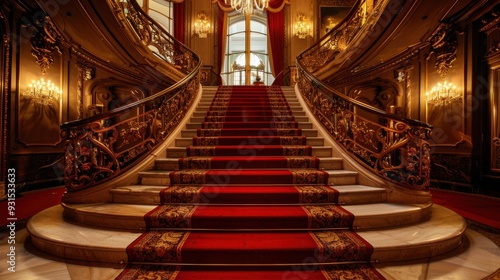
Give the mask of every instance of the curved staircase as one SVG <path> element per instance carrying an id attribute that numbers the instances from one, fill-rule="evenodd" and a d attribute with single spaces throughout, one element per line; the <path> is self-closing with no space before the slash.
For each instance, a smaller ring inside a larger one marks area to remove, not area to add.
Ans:
<path id="1" fill-rule="evenodd" d="M 338 279 L 339 275 L 355 275 L 364 279 L 385 279 L 371 264 L 424 259 L 445 253 L 461 245 L 466 226 L 465 220 L 453 212 L 430 203 L 408 204 L 391 202 L 385 188 L 359 184 L 358 173 L 343 169 L 343 159 L 332 156 L 332 148 L 327 146 L 309 121 L 292 88 L 264 87 L 205 88 L 197 110 L 173 147 L 168 148 L 165 157 L 156 159 L 155 169 L 140 172 L 138 184 L 112 188 L 113 203 L 66 204 L 46 210 L 31 219 L 28 226 L 32 241 L 40 249 L 68 259 L 127 265 L 117 279 L 137 279 L 141 275 L 160 275 L 166 279 Z"/>

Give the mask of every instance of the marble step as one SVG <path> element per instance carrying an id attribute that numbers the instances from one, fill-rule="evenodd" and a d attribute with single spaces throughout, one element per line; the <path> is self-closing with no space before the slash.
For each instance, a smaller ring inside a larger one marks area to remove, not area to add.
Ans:
<path id="1" fill-rule="evenodd" d="M 158 158 L 155 162 L 155 170 L 169 171 L 178 170 L 179 168 L 179 160 L 175 158 Z M 342 169 L 342 161 L 344 161 L 340 158 L 320 158 L 320 163 L 319 167 L 320 169 L 329 170 L 338 170 Z"/>
<path id="2" fill-rule="evenodd" d="M 63 219 L 63 207 L 59 205 L 47 209 L 37 214 L 29 220 L 27 227 L 31 237 L 31 243 L 37 248 L 47 253 L 70 260 L 74 260 L 120 264 L 129 262 L 126 250 L 127 246 L 138 238 L 143 232 L 120 231 L 101 228 L 90 227 L 69 222 Z M 467 226 L 465 220 L 454 212 L 441 206 L 433 205 L 431 209 L 432 214 L 429 218 L 417 223 L 407 225 L 403 227 L 395 227 L 373 230 L 361 230 L 356 232 L 366 241 L 373 246 L 374 250 L 371 256 L 371 262 L 393 262 L 423 259 L 445 254 L 457 248 L 462 244 L 465 231 Z M 267 232 L 255 232 L 251 234 L 259 240 L 261 233 L 264 237 Z M 316 261 L 310 261 L 307 265 L 315 265 Z M 243 247 L 245 240 L 241 240 Z M 450 258 L 450 253 L 445 256 Z M 282 240 L 287 244 L 287 240 Z"/>
<path id="3" fill-rule="evenodd" d="M 264 193 L 256 187 L 253 192 L 239 190 L 239 186 L 207 186 L 207 190 L 204 190 L 202 195 L 199 199 L 198 204 L 222 203 L 223 200 L 227 205 L 227 201 L 237 202 L 242 200 L 242 196 L 245 196 L 245 200 L 247 204 L 272 204 L 269 199 L 269 196 L 274 196 L 278 195 L 281 199 L 283 190 L 278 189 L 282 186 L 277 186 L 271 191 Z M 171 187 L 169 186 L 140 185 L 132 185 L 128 186 L 117 187 L 110 190 L 114 203 L 139 204 L 151 204 L 155 205 L 160 204 L 160 192 Z M 375 203 L 385 202 L 387 198 L 386 188 L 379 188 L 362 185 L 337 185 L 331 187 L 339 192 L 338 201 L 338 205 L 349 205 Z M 221 198 L 222 194 L 225 196 Z"/>
<path id="4" fill-rule="evenodd" d="M 180 137 L 175 139 L 175 146 L 178 147 L 187 147 L 193 145 L 193 139 L 191 138 L 180 138 Z M 306 144 L 312 146 L 323 146 L 324 144 L 324 138 L 320 137 L 307 137 Z"/>
<path id="5" fill-rule="evenodd" d="M 196 111 L 202 112 L 206 112 L 210 110 L 211 105 L 202 104 L 198 104 L 197 108 L 196 106 Z M 289 110 L 293 112 L 301 112 L 303 111 L 303 107 L 301 106 L 293 106 L 289 105 Z M 263 107 L 261 106 L 256 106 L 252 107 L 244 108 L 247 110 L 258 109 Z M 244 107 L 234 107 L 236 108 L 232 108 L 232 110 L 239 110 Z M 220 106 L 220 107 L 225 108 L 227 107 Z M 226 110 L 224 109 L 219 109 L 222 110 Z M 216 110 L 214 111 L 219 111 L 217 110 Z"/>
<path id="6" fill-rule="evenodd" d="M 312 123 L 306 122 L 298 122 L 298 128 L 305 129 L 312 129 L 313 127 Z M 185 128 L 189 130 L 195 129 L 202 128 L 202 127 L 201 123 L 190 123 L 186 124 Z M 246 126 L 242 122 L 241 126 L 244 127 Z M 262 124 L 262 127 L 266 126 L 264 125 L 266 124 Z"/>
<path id="7" fill-rule="evenodd" d="M 180 205 L 168 205 L 171 211 L 169 217 L 182 220 L 184 224 L 193 225 L 187 228 L 172 225 L 168 228 L 161 228 L 165 230 L 312 230 L 327 229 L 322 225 L 329 224 L 327 217 L 319 217 L 315 223 L 316 218 L 309 218 L 313 228 L 307 228 L 307 217 L 301 205 L 200 205 L 196 206 Z M 108 203 L 100 203 L 96 204 L 63 204 L 64 210 L 64 217 L 69 221 L 83 225 L 123 230 L 141 231 L 147 228 L 144 216 L 158 206 L 154 205 L 143 205 Z M 411 205 L 384 203 L 375 203 L 359 205 L 344 205 L 343 208 L 353 214 L 354 218 L 352 228 L 360 230 L 365 230 L 401 226 L 419 222 L 430 217 L 431 204 Z M 329 206 L 319 205 L 312 207 L 325 214 Z M 299 212 L 298 216 L 288 214 L 289 212 Z M 283 215 L 284 210 L 287 215 Z"/>
<path id="8" fill-rule="evenodd" d="M 332 157 L 332 148 L 329 146 L 312 146 L 312 156 L 321 157 L 319 158 L 326 157 Z M 166 157 L 169 158 L 178 158 L 185 157 L 187 156 L 185 147 L 168 147 L 166 153 Z"/>
<path id="9" fill-rule="evenodd" d="M 192 117 L 205 117 L 207 112 L 206 110 L 198 110 L 194 112 L 193 113 Z M 293 111 L 292 114 L 297 117 L 298 116 L 306 116 L 306 112 L 304 111 Z"/>
<path id="10" fill-rule="evenodd" d="M 171 181 L 169 175 L 171 171 L 149 170 L 151 171 L 143 171 L 138 174 L 139 179 L 139 184 L 144 185 L 152 185 L 167 186 L 171 184 Z M 325 170 L 328 174 L 328 180 L 327 184 L 332 185 L 352 185 L 357 183 L 357 179 L 358 173 L 354 171 L 342 170 Z M 243 176 L 246 171 L 250 172 L 250 170 L 244 170 L 239 172 L 239 174 L 234 176 Z"/>
<path id="11" fill-rule="evenodd" d="M 214 101 L 213 100 L 203 99 L 198 103 L 199 108 L 200 107 L 205 107 L 207 108 L 213 105 Z M 295 108 L 301 107 L 300 103 L 297 99 L 293 100 L 291 100 L 287 99 L 286 101 L 290 107 L 297 107 Z M 227 104 L 227 102 L 218 102 L 216 101 L 217 106 L 223 106 L 218 104 Z M 248 106 L 249 105 L 254 105 L 249 102 Z M 243 103 L 242 101 L 241 104 Z"/>
<path id="12" fill-rule="evenodd" d="M 309 118 L 306 116 L 295 116 L 295 121 L 299 122 L 300 123 L 309 123 Z M 191 117 L 190 119 L 190 123 L 200 123 L 205 121 L 205 117 L 204 116 L 202 117 Z"/>
<path id="13" fill-rule="evenodd" d="M 179 137 L 186 138 L 191 138 L 197 136 L 198 136 L 197 131 L 196 129 L 183 129 L 181 132 L 181 136 Z M 318 131 L 315 129 L 302 129 L 302 135 L 308 137 L 318 137 Z"/>

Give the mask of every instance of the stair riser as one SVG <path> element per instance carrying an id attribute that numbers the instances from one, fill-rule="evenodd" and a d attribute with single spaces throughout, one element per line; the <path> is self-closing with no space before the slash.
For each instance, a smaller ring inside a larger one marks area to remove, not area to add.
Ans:
<path id="1" fill-rule="evenodd" d="M 430 209 L 420 209 L 417 211 L 401 213 L 393 213 L 389 215 L 372 216 L 360 217 L 356 217 L 353 223 L 353 228 L 360 229 L 366 229 L 381 228 L 391 226 L 402 226 L 419 222 L 426 217 L 430 216 Z"/>
<path id="2" fill-rule="evenodd" d="M 263 109 L 267 110 L 278 109 L 278 107 L 274 106 L 249 106 L 251 105 L 243 107 L 232 107 L 231 110 L 263 110 Z M 196 106 L 196 111 L 199 112 L 216 111 L 225 111 L 226 107 L 227 106 L 218 106 L 214 107 L 217 109 L 212 108 L 210 111 L 211 106 L 201 105 Z M 287 109 L 293 112 L 302 112 L 303 108 L 300 106 L 289 106 Z M 287 107 L 282 107 L 279 109 L 283 109 Z"/>
<path id="3" fill-rule="evenodd" d="M 198 103 L 198 106 L 203 107 L 209 108 L 211 106 L 223 106 L 227 104 L 229 104 L 225 101 L 209 101 L 203 100 Z M 287 100 L 283 100 L 283 102 L 285 102 L 291 107 L 301 107 L 300 102 L 296 101 L 298 100 L 293 101 Z M 246 102 L 248 105 L 252 105 L 253 106 L 260 103 L 248 101 L 250 102 Z M 280 101 L 272 101 L 274 102 L 269 102 L 269 104 L 275 104 L 279 102 Z M 245 102 L 238 102 L 241 103 L 237 105 L 239 105 Z"/>
<path id="4" fill-rule="evenodd" d="M 192 138 L 196 136 L 199 136 L 197 130 L 183 130 L 181 133 L 181 137 L 184 138 Z M 302 129 L 302 135 L 308 137 L 318 137 L 318 133 L 316 130 Z M 256 135 L 258 135 L 257 133 Z M 267 133 L 266 135 L 268 135 Z"/>
<path id="5" fill-rule="evenodd" d="M 202 128 L 202 123 L 188 123 L 190 124 L 186 124 L 186 129 L 191 129 L 189 130 Z M 310 123 L 298 123 L 298 128 L 305 129 L 312 129 L 313 127 L 314 126 Z M 243 127 L 246 127 L 245 124 L 242 124 Z M 271 125 L 270 125 L 267 127 L 275 127 Z"/>
<path id="6" fill-rule="evenodd" d="M 205 117 L 207 115 L 206 111 L 197 111 L 193 113 L 193 117 Z M 295 116 L 306 116 L 306 113 L 303 111 L 292 111 L 292 114 Z"/>
<path id="7" fill-rule="evenodd" d="M 154 175 L 156 176 L 146 175 L 139 175 L 140 184 L 145 185 L 164 186 L 168 186 L 171 182 L 170 178 L 166 175 L 162 176 Z M 329 176 L 327 184 L 332 185 L 349 185 L 356 184 L 357 179 L 357 175 L 352 175 L 340 176 Z M 226 177 L 225 176 L 222 178 L 213 178 L 214 181 L 218 182 L 222 185 L 233 184 L 251 184 L 253 183 L 247 179 L 241 179 Z M 263 179 L 260 175 L 262 181 L 255 183 L 274 184 L 280 184 L 283 182 L 277 183 L 273 178 L 269 178 L 269 180 Z"/>
<path id="8" fill-rule="evenodd" d="M 195 203 L 208 204 L 268 204 L 272 201 L 272 204 L 299 204 L 297 193 L 279 192 L 272 193 L 244 192 L 223 192 L 219 187 L 211 191 L 205 191 L 200 194 L 200 199 Z M 117 203 L 134 204 L 159 205 L 161 201 L 159 191 L 149 191 L 151 192 L 131 193 L 113 193 L 113 202 Z M 386 195 L 384 190 L 379 192 L 359 193 L 339 193 L 338 203 L 341 205 L 351 205 L 377 203 L 386 201 Z M 193 201 L 182 201 L 181 203 L 191 204 Z"/>
<path id="9" fill-rule="evenodd" d="M 323 218 L 307 218 L 304 213 L 298 213 L 298 216 L 282 216 L 276 215 L 272 217 L 246 216 L 215 216 L 196 215 L 196 209 L 192 217 L 178 217 L 174 225 L 167 222 L 158 222 L 152 229 L 178 229 L 215 230 L 248 229 L 265 231 L 268 230 L 304 230 L 331 229 L 352 227 L 358 229 L 365 229 L 384 228 L 409 224 L 416 223 L 429 214 L 430 209 L 423 209 L 418 211 L 403 213 L 396 213 L 389 215 L 358 217 L 349 218 L 347 216 L 343 218 L 337 217 L 326 220 Z M 65 209 L 64 216 L 66 220 L 85 225 L 124 230 L 141 231 L 148 227 L 143 217 L 139 215 L 135 216 L 125 216 L 78 211 L 73 211 L 73 209 Z M 198 206 L 201 211 L 204 206 Z M 293 207 L 289 203 L 287 207 Z M 350 219 L 354 219 L 352 223 Z"/>
<path id="10" fill-rule="evenodd" d="M 187 147 L 193 145 L 193 141 L 192 138 L 177 138 L 175 141 L 176 148 L 177 147 Z M 315 146 L 319 147 L 324 145 L 324 139 L 322 138 L 314 138 L 310 137 L 309 139 L 308 137 L 306 144 L 311 146 Z"/>
<path id="11" fill-rule="evenodd" d="M 190 118 L 190 123 L 200 123 L 206 121 L 204 116 L 202 117 L 194 117 Z M 300 123 L 305 123 L 309 122 L 309 121 L 308 117 L 304 116 L 296 116 L 294 120 Z"/>
<path id="12" fill-rule="evenodd" d="M 184 148 L 168 148 L 167 151 L 167 158 L 178 158 L 185 157 L 187 156 L 186 149 Z M 313 147 L 312 152 L 312 156 L 323 157 L 330 157 L 332 156 L 332 152 L 331 148 L 325 147 Z"/>
<path id="13" fill-rule="evenodd" d="M 177 160 L 160 159 L 156 161 L 156 168 L 154 169 L 161 171 L 169 171 L 180 170 L 178 160 Z M 341 160 L 331 160 L 325 161 L 327 160 L 323 161 L 320 161 L 319 167 L 320 169 L 329 170 L 339 170 L 342 168 L 342 164 Z M 238 168 L 243 168 L 241 164 L 237 164 Z M 234 162 L 230 163 L 234 165 Z M 229 167 L 229 164 L 225 165 Z"/>

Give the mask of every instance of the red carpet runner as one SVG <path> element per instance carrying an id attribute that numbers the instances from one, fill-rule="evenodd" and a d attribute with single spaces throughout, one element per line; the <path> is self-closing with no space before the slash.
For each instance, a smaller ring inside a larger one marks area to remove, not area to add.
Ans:
<path id="1" fill-rule="evenodd" d="M 340 279 L 340 274 L 347 279 L 384 279 L 381 275 L 368 264 L 374 248 L 352 230 L 353 215 L 338 205 L 338 191 L 328 185 L 328 173 L 319 169 L 320 160 L 312 155 L 312 150 L 297 123 L 280 88 L 276 87 L 221 87 L 215 97 L 205 119 L 193 140 L 193 145 L 187 148 L 187 157 L 179 159 L 179 170 L 170 172 L 170 185 L 161 192 L 161 204 L 145 216 L 148 229 L 126 249 L 131 265 L 116 279 L 139 279 L 152 276 L 156 279 Z"/>

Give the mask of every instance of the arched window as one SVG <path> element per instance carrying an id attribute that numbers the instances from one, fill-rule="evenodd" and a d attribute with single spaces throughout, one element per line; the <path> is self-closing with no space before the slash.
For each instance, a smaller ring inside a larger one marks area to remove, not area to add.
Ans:
<path id="1" fill-rule="evenodd" d="M 268 52 L 267 29 L 267 18 L 265 14 L 259 15 L 244 15 L 237 13 L 229 14 L 228 23 L 227 44 L 222 76 L 228 85 L 251 85 L 255 80 L 259 79 L 266 84 L 272 84 L 274 78 L 271 73 Z"/>
<path id="2" fill-rule="evenodd" d="M 174 31 L 173 27 L 174 11 L 173 3 L 169 1 L 159 0 L 137 0 L 137 2 L 149 16 L 153 19 L 159 24 L 168 32 L 173 35 Z"/>

